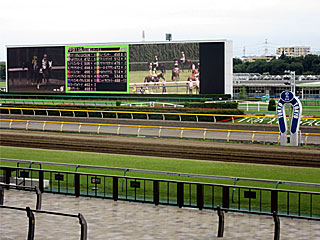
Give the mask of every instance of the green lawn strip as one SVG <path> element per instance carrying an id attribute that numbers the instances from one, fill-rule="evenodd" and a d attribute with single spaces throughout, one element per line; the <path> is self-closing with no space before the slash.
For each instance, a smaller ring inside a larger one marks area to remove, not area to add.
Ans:
<path id="1" fill-rule="evenodd" d="M 63 151 L 58 151 L 9 147 L 0 147 L 1 158 L 5 158 L 77 164 L 129 168 L 188 173 L 198 174 L 255 178 L 281 180 L 316 183 L 320 183 L 320 169 L 314 168 L 305 168 L 262 165 L 230 163 L 161 158 L 106 154 Z M 124 181 L 119 177 L 119 195 L 123 196 L 126 194 L 132 198 L 135 194 L 139 198 L 148 198 L 152 199 L 153 186 L 151 181 L 141 181 L 141 188 L 135 190 L 130 187 L 130 180 Z M 142 178 L 150 178 L 211 183 L 226 184 L 233 185 L 233 181 L 228 181 L 204 179 L 191 178 L 172 176 L 136 173 L 128 171 L 126 176 Z M 214 194 L 215 204 L 222 204 L 222 187 L 216 187 L 212 190 L 211 186 L 205 186 L 204 204 L 210 205 Z M 49 173 L 45 173 L 45 179 L 53 179 L 50 183 L 52 189 L 68 189 L 72 194 L 73 184 L 73 175 L 69 175 L 63 174 L 68 181 L 59 182 L 52 177 Z M 169 194 L 170 201 L 176 201 L 176 184 L 170 183 L 169 193 L 166 183 L 160 183 L 160 198 L 166 200 Z M 98 186 L 97 195 L 102 196 L 105 194 L 112 194 L 112 177 L 102 178 L 101 182 Z M 185 203 L 196 204 L 196 190 L 194 185 L 185 184 L 184 193 L 186 198 Z M 94 184 L 91 183 L 91 177 L 81 176 L 81 191 L 89 194 L 95 196 Z M 91 169 L 79 168 L 77 172 L 83 172 L 97 174 L 118 175 L 123 177 L 123 172 L 117 171 L 106 171 Z M 267 188 L 276 188 L 273 184 L 238 181 L 237 186 L 247 186 Z M 278 189 L 283 189 L 307 191 L 320 191 L 318 188 L 312 188 L 282 185 L 280 184 Z M 262 210 L 270 208 L 270 197 L 268 192 L 263 192 Z M 320 214 L 320 197 L 315 196 L 313 200 L 313 213 Z M 45 169 L 71 171 L 75 171 L 75 168 L 71 168 L 45 165 L 41 167 Z M 297 209 L 297 197 L 293 194 L 290 198 L 290 211 L 293 212 Z M 257 199 L 251 201 L 252 208 L 260 209 L 260 196 L 257 191 Z M 241 195 L 240 199 L 241 207 L 248 207 L 248 199 L 244 199 L 243 194 L 244 190 L 240 190 Z M 283 209 L 287 209 L 285 195 L 282 201 L 279 197 L 279 208 Z M 239 190 L 235 190 L 235 202 L 230 204 L 233 207 L 238 207 L 238 198 Z M 302 213 L 308 214 L 309 210 L 308 206 L 303 203 L 301 207 Z M 10 166 L 17 166 L 13 163 L 5 162 L 1 162 L 1 165 Z M 20 164 L 21 167 L 28 167 L 28 164 Z M 127 184 L 127 188 L 122 189 L 122 184 Z M 310 199 L 304 199 L 305 203 L 309 203 Z M 304 198 L 308 198 L 308 196 L 301 195 Z M 34 165 L 35 169 L 40 166 Z"/>
<path id="2" fill-rule="evenodd" d="M 177 172 L 197 174 L 225 176 L 253 178 L 281 180 L 304 182 L 320 183 L 320 169 L 316 168 L 306 168 L 264 165 L 219 162 L 207 161 L 188 160 L 178 159 L 171 159 L 152 157 L 146 157 L 123 155 L 64 151 L 58 151 L 35 149 L 25 148 L 7 147 L 1 146 L 0 153 L 1 158 L 7 158 L 38 161 L 43 161 L 74 164 L 129 168 L 144 169 L 160 171 Z M 136 173 L 128 171 L 126 176 L 141 177 L 153 177 L 163 179 L 167 179 L 193 181 L 188 178 L 163 175 L 156 175 Z M 78 172 L 119 175 L 123 175 L 123 172 L 115 171 L 110 171 L 91 169 L 79 168 Z M 74 168 L 47 165 L 41 168 L 48 169 L 70 171 L 75 171 Z M 202 182 L 209 182 L 233 184 L 233 182 L 228 181 L 197 179 Z M 251 182 L 244 185 L 256 186 L 256 183 Z M 16 164 L 5 162 L 5 164 L 14 166 Z M 269 184 L 265 187 L 276 187 Z M 26 163 L 23 167 L 28 167 Z M 32 167 L 40 167 L 36 165 Z"/>

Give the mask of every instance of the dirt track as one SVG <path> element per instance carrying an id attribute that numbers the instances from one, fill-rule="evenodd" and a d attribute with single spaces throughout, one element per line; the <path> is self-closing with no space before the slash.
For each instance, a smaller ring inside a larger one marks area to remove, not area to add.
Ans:
<path id="1" fill-rule="evenodd" d="M 68 134 L 44 132 L 30 132 L 20 131 L 0 130 L 0 140 L 2 146 L 13 146 L 50 149 L 108 153 L 150 156 L 204 160 L 234 162 L 270 164 L 312 167 L 320 167 L 320 148 L 283 147 L 247 144 L 226 143 L 202 141 L 173 139 L 147 138 L 132 137 L 112 136 L 83 135 L 79 134 Z"/>

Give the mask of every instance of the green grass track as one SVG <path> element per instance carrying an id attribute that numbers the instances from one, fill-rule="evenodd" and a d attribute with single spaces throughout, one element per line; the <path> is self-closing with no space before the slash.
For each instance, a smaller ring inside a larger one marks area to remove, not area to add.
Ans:
<path id="1" fill-rule="evenodd" d="M 238 177 L 266 179 L 316 183 L 320 183 L 320 168 L 309 168 L 282 166 L 234 163 L 226 163 L 220 162 L 162 158 L 152 157 L 146 157 L 123 155 L 116 155 L 110 154 L 47 150 L 0 146 L 0 157 L 3 158 L 49 162 L 67 163 L 71 164 L 90 165 L 114 167 L 144 169 L 160 171 L 177 172 L 195 174 L 212 175 Z M 233 185 L 233 181 L 205 179 L 199 179 L 183 177 L 135 173 L 128 171 L 126 176 L 189 181 L 212 183 L 228 184 Z M 105 174 L 108 175 L 118 175 L 123 176 L 124 172 L 79 168 L 77 172 Z M 275 184 L 248 182 L 239 181 L 237 185 L 244 186 L 275 188 Z M 283 189 L 320 192 L 320 188 L 309 188 L 303 187 L 282 185 L 280 184 L 278 189 Z M 74 172 L 76 168 L 45 165 L 41 167 L 44 169 L 70 171 Z M 17 166 L 13 163 L 0 161 L 1 166 Z M 26 164 L 20 164 L 20 167 L 30 167 Z M 31 167 L 39 168 L 38 164 Z"/>

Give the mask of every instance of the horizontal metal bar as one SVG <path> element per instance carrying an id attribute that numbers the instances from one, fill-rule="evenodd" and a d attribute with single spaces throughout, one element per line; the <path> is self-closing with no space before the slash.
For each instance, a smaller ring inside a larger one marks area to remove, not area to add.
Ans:
<path id="1" fill-rule="evenodd" d="M 153 170 L 135 169 L 126 168 L 110 167 L 99 166 L 74 164 L 62 163 L 46 162 L 36 161 L 22 160 L 12 159 L 0 158 L 0 161 L 4 161 L 30 164 L 32 161 L 32 164 L 50 165 L 55 166 L 73 167 L 93 169 L 108 170 L 127 172 L 147 173 L 149 174 L 164 175 L 184 177 L 188 177 L 205 179 L 228 180 L 233 181 L 237 178 L 237 181 L 260 182 L 267 183 L 287 185 L 301 186 L 310 187 L 319 187 L 320 189 L 320 184 L 314 183 L 299 182 L 287 181 L 278 180 L 262 179 L 249 178 L 224 176 L 208 175 L 195 174 L 185 173 L 174 172 L 158 171 Z"/>
<path id="2" fill-rule="evenodd" d="M 29 209 L 33 212 L 48 214 L 55 215 L 70 217 L 78 218 L 78 215 L 72 214 L 60 213 L 58 212 L 46 211 L 31 209 Z M 4 206 L 0 205 L 0 208 L 4 208 L 16 210 L 26 211 L 26 208 L 15 207 L 11 206 Z"/>
<path id="3" fill-rule="evenodd" d="M 6 184 L 0 183 L 0 186 L 5 186 L 11 188 L 22 189 L 31 190 L 35 190 L 35 187 L 31 187 L 19 185 L 11 184 Z"/>
<path id="4" fill-rule="evenodd" d="M 241 210 L 237 209 L 227 208 L 221 208 L 222 211 L 230 212 L 241 213 L 251 214 L 260 215 L 269 216 L 273 216 L 273 213 L 264 212 L 252 211 Z M 278 213 L 277 212 L 277 216 L 281 217 L 290 218 L 303 219 L 307 220 L 311 220 L 320 221 L 320 218 L 313 217 L 301 216 L 289 215 Z M 216 208 L 213 209 L 216 210 Z"/>

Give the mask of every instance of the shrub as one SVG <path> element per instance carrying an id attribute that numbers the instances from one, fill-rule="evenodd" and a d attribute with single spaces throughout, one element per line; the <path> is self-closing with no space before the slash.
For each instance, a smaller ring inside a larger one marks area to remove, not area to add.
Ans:
<path id="1" fill-rule="evenodd" d="M 272 100 L 269 100 L 268 111 L 276 111 L 276 103 L 274 99 L 270 99 Z"/>
<path id="2" fill-rule="evenodd" d="M 206 102 L 206 98 L 204 96 L 200 101 L 201 103 L 205 103 Z"/>

